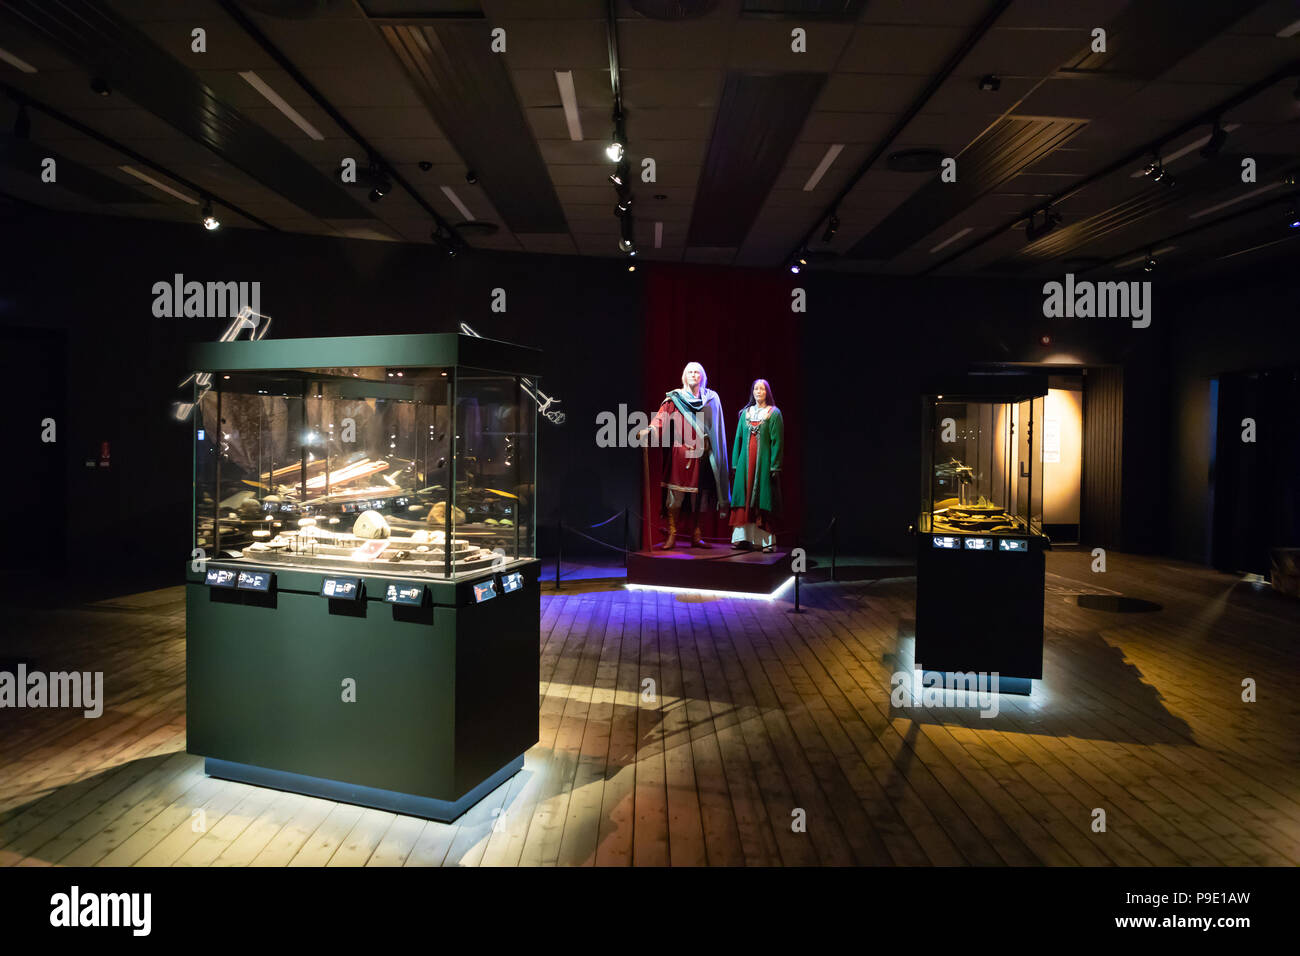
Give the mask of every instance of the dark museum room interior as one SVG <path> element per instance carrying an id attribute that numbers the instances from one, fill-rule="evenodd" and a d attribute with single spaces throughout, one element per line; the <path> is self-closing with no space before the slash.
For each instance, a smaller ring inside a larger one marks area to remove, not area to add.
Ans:
<path id="1" fill-rule="evenodd" d="M 8 866 L 805 866 L 1296 867 L 1300 856 L 1300 415 L 1300 3 L 1279 0 L 0 0 L 0 354 L 9 391 L 2 496 L 37 529 L 7 536 L 0 585 L 0 862 Z M 1070 904 L 1102 920 L 1151 910 L 1101 895 Z"/>

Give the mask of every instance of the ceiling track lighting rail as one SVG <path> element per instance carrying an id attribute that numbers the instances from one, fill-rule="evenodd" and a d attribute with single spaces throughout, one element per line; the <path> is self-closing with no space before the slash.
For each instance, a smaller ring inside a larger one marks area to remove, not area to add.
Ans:
<path id="1" fill-rule="evenodd" d="M 208 196 L 217 203 L 267 231 L 280 232 L 278 228 L 236 205 L 199 186 L 191 181 L 106 135 L 88 126 L 54 108 L 34 99 L 6 83 L 0 82 L 0 89 L 19 105 L 39 112 L 119 153 L 140 165 L 146 166 L 183 186 L 198 196 Z"/>
<path id="2" fill-rule="evenodd" d="M 1163 248 L 1183 238 L 1212 229 L 1237 219 L 1257 213 L 1285 202 L 1289 203 L 1287 214 L 1291 219 L 1283 219 L 1284 226 L 1294 228 L 1300 233 L 1300 220 L 1296 220 L 1296 208 L 1297 194 L 1289 197 L 1273 197 L 1215 219 L 1146 243 L 1074 271 L 1080 275 L 1109 267 L 1136 256 L 1144 260 L 1144 271 L 1153 271 L 1146 268 L 1146 259 L 1154 265 L 1153 250 Z"/>
<path id="3" fill-rule="evenodd" d="M 794 261 L 813 239 L 818 224 L 824 222 L 840 205 L 871 168 L 889 149 L 915 117 L 919 114 L 975 46 L 980 42 L 1001 16 L 1011 6 L 1012 0 L 996 0 L 959 46 L 932 77 L 923 90 L 885 135 L 814 222 L 813 226 L 801 236 L 788 260 Z"/>
<path id="4" fill-rule="evenodd" d="M 222 9 L 247 34 L 340 128 L 346 136 L 358 144 L 365 153 L 377 160 L 394 183 L 405 191 L 434 221 L 439 228 L 459 238 L 453 226 L 401 175 L 382 156 L 364 136 L 360 133 L 279 49 L 262 32 L 246 13 L 232 0 L 216 0 Z"/>
<path id="5" fill-rule="evenodd" d="M 1047 206 L 1061 203 L 1093 184 L 1142 160 L 1145 156 L 1157 154 L 1164 145 L 1207 123 L 1216 122 L 1226 113 L 1250 101 L 1275 85 L 1300 75 L 1300 60 L 1294 60 L 1267 76 L 1245 87 L 1224 101 L 1188 120 L 1157 138 L 1135 149 L 1123 157 L 1088 175 L 1048 199 Z M 950 255 L 924 269 L 920 274 L 927 275 L 946 266 L 1028 220 L 1034 211 L 1043 208 L 1041 203 L 1030 210 L 996 227 Z"/>
<path id="6" fill-rule="evenodd" d="M 605 151 L 608 160 L 617 164 L 615 170 L 609 177 L 610 183 L 614 186 L 617 198 L 615 214 L 620 224 L 619 250 L 630 258 L 637 254 L 635 243 L 635 221 L 632 213 L 633 199 L 631 192 L 631 172 L 627 154 L 627 142 L 621 98 L 621 85 L 615 0 L 607 0 L 607 47 L 613 105 L 613 130 L 610 143 Z M 635 271 L 635 266 L 630 265 L 627 271 Z"/>

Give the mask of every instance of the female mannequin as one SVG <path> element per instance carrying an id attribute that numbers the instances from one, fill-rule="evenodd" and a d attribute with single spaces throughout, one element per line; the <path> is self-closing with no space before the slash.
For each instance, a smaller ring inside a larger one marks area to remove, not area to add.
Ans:
<path id="1" fill-rule="evenodd" d="M 684 510 L 688 516 L 692 516 L 692 547 L 710 548 L 702 539 L 699 518 L 700 513 L 717 504 L 725 517 L 727 499 L 724 493 L 724 485 L 728 472 L 726 439 L 721 403 L 717 393 L 707 387 L 707 375 L 700 363 L 690 362 L 683 368 L 681 388 L 669 391 L 648 428 L 638 433 L 643 437 L 653 431 L 657 433 L 659 446 L 668 448 L 662 481 L 664 513 L 668 521 L 668 536 L 661 548 L 670 550 L 675 544 L 679 514 Z"/>
<path id="2" fill-rule="evenodd" d="M 783 448 L 783 416 L 774 401 L 771 385 L 764 379 L 756 379 L 752 385 L 748 404 L 740 411 L 731 458 L 735 469 L 731 493 L 732 547 L 743 550 L 771 550 L 775 543 L 776 522 L 782 511 L 779 480 Z"/>

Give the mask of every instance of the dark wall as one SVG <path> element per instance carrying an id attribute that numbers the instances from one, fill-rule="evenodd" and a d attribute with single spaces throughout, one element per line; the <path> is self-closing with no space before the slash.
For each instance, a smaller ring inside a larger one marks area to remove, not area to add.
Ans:
<path id="1" fill-rule="evenodd" d="M 392 243 L 227 230 L 211 235 L 196 227 L 105 218 L 76 218 L 34 213 L 5 227 L 23 243 L 6 251 L 0 281 L 0 328 L 61 330 L 67 343 L 61 363 L 68 385 L 65 421 L 59 421 L 59 446 L 67 479 L 68 558 L 110 555 L 156 574 L 177 573 L 190 546 L 191 430 L 170 415 L 178 384 L 189 372 L 183 360 L 187 341 L 216 339 L 229 320 L 153 317 L 153 284 L 181 273 L 187 280 L 261 282 L 260 311 L 272 317 L 271 337 L 455 331 L 466 321 L 482 334 L 544 349 L 543 390 L 561 399 L 566 425 L 539 422 L 539 517 L 549 528 L 562 510 L 567 524 L 591 524 L 637 498 L 639 474 L 634 461 L 614 462 L 617 451 L 594 447 L 596 412 L 623 402 L 637 408 L 641 392 L 641 274 L 629 274 L 619 262 L 539 256 L 463 256 L 439 263 L 429 248 Z M 18 426 L 19 441 L 39 442 L 40 410 L 31 401 L 22 405 L 31 420 Z M 111 467 L 85 467 L 110 442 Z M 506 312 L 492 312 L 493 289 L 505 289 Z"/>
<path id="2" fill-rule="evenodd" d="M 643 404 L 646 387 L 645 267 L 631 275 L 620 261 L 504 254 L 438 262 L 426 246 L 228 230 L 211 235 L 194 226 L 35 214 L 5 226 L 23 245 L 5 256 L 0 280 L 0 327 L 59 329 L 66 344 L 61 369 L 68 383 L 65 417 L 59 432 L 66 476 L 70 555 L 114 555 L 169 574 L 189 548 L 190 430 L 170 418 L 187 341 L 216 338 L 225 321 L 152 317 L 152 285 L 180 273 L 190 280 L 261 281 L 261 311 L 273 317 L 272 337 L 456 330 L 464 320 L 483 334 L 544 349 L 543 389 L 562 399 L 566 425 L 540 424 L 539 487 L 542 550 L 549 551 L 555 518 L 581 530 L 626 506 L 640 507 L 640 458 L 630 450 L 595 447 L 596 414 Z M 779 394 L 788 421 L 799 421 L 802 460 L 785 464 L 802 470 L 806 545 L 838 515 L 841 548 L 848 553 L 908 554 L 920 495 L 920 395 L 937 379 L 983 362 L 1117 366 L 1123 370 L 1123 547 L 1205 560 L 1208 448 L 1205 420 L 1209 376 L 1227 370 L 1266 366 L 1296 352 L 1293 293 L 1283 284 L 1241 287 L 1226 282 L 1181 293 L 1156 279 L 1153 326 L 1135 330 L 1123 319 L 1045 319 L 1041 279 L 942 280 L 804 273 L 774 283 L 771 274 L 717 269 L 722 284 L 756 280 L 788 310 L 792 288 L 805 289 L 808 310 L 795 316 L 802 385 Z M 85 468 L 106 440 L 111 444 L 111 468 Z M 506 313 L 490 309 L 495 288 L 506 289 Z M 596 534 L 613 541 L 622 529 L 617 521 Z M 30 407 L 32 442 L 39 440 L 39 414 Z M 582 544 L 570 538 L 565 553 L 583 554 Z M 764 334 L 763 317 L 755 315 L 754 335 Z"/>
<path id="3" fill-rule="evenodd" d="M 1171 407 L 1169 425 L 1171 454 L 1165 474 L 1165 512 L 1169 534 L 1167 554 L 1209 564 L 1213 446 L 1211 442 L 1211 380 L 1224 374 L 1300 366 L 1300 332 L 1297 328 L 1297 283 L 1294 275 L 1278 275 L 1276 270 L 1240 274 L 1228 281 L 1195 283 L 1178 291 L 1178 334 L 1171 338 L 1168 355 Z M 1220 425 L 1240 433 L 1240 419 Z M 1259 441 L 1270 441 L 1268 432 L 1260 432 Z"/>
<path id="4" fill-rule="evenodd" d="M 1159 503 L 1159 492 L 1152 482 L 1163 460 L 1163 449 L 1152 437 L 1160 435 L 1164 406 L 1160 391 L 1162 344 L 1173 319 L 1164 287 L 1155 282 L 1153 324 L 1137 330 L 1126 319 L 1044 319 L 1042 279 L 948 280 L 815 275 L 797 283 L 807 287 L 809 310 L 803 327 L 809 459 L 806 465 L 807 531 L 811 540 L 837 515 L 840 547 L 848 552 L 906 555 L 914 548 L 906 529 L 915 522 L 921 494 L 921 395 L 945 378 L 984 363 L 1049 363 L 1077 366 L 1122 365 L 1125 379 L 1124 446 L 1126 473 L 1135 475 L 1131 489 L 1125 481 L 1125 511 L 1142 517 Z M 1140 517 L 1124 524 L 1123 545 L 1127 550 L 1152 551 L 1159 535 Z"/>

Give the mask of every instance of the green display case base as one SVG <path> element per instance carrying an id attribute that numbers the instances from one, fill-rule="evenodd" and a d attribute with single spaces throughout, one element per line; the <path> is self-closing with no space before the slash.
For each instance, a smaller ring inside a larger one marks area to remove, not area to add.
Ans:
<path id="1" fill-rule="evenodd" d="M 445 822 L 453 821 L 520 770 L 525 763 L 522 753 L 454 802 L 419 796 L 211 758 L 205 759 L 205 772 L 210 776 L 283 791 L 291 792 Z"/>

